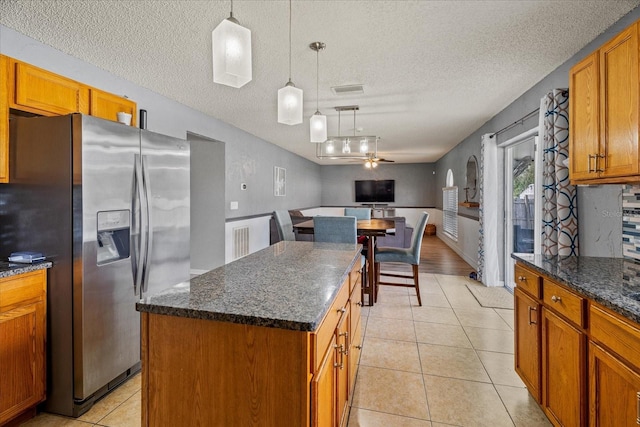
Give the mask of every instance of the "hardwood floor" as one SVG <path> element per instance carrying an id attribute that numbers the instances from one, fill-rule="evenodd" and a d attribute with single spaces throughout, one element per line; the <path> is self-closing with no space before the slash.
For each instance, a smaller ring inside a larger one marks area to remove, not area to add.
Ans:
<path id="1" fill-rule="evenodd" d="M 424 273 L 468 276 L 474 269 L 455 252 L 435 235 L 429 236 L 425 235 L 422 242 L 419 268 L 419 272 Z M 411 267 L 403 264 L 387 263 L 382 263 L 381 268 L 388 271 L 404 271 L 410 273 Z"/>

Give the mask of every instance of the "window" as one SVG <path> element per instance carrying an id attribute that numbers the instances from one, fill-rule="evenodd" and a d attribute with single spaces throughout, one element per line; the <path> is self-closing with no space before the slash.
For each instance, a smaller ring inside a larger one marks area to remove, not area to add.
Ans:
<path id="1" fill-rule="evenodd" d="M 458 209 L 458 188 L 453 185 L 453 173 L 449 169 L 447 173 L 446 186 L 443 190 L 443 227 L 445 234 L 457 241 L 458 233 L 458 221 L 457 217 Z"/>

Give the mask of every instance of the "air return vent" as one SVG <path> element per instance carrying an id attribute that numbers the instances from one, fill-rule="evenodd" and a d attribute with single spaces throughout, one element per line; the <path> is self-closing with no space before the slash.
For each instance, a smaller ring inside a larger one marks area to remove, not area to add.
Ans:
<path id="1" fill-rule="evenodd" d="M 351 85 L 330 87 L 334 94 L 339 95 L 349 95 L 364 94 L 364 87 L 360 83 L 356 85 Z"/>
<path id="2" fill-rule="evenodd" d="M 242 227 L 237 227 L 232 229 L 233 237 L 233 259 L 237 259 L 245 256 L 249 254 L 249 226 L 244 226 Z"/>

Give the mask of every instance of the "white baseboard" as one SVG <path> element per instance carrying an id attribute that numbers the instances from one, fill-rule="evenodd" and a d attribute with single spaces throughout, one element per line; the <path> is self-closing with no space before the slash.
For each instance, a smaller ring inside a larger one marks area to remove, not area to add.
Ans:
<path id="1" fill-rule="evenodd" d="M 477 271 L 477 259 L 472 259 L 469 255 L 464 253 L 453 241 L 438 230 L 436 232 L 436 236 L 448 246 L 466 262 L 469 264 L 474 271 Z"/>

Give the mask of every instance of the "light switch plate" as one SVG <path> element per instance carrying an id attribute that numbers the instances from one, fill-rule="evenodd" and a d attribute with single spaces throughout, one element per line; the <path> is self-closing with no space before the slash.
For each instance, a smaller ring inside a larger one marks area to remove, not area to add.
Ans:
<path id="1" fill-rule="evenodd" d="M 238 208 L 238 201 L 231 201 L 230 204 L 230 210 L 237 210 Z"/>

